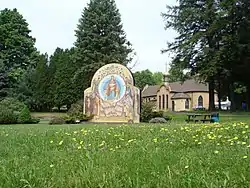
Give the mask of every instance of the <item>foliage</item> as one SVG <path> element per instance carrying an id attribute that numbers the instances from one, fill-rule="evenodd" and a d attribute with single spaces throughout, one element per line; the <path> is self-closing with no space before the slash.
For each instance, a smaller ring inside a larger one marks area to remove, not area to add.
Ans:
<path id="1" fill-rule="evenodd" d="M 25 106 L 20 112 L 18 116 L 17 122 L 21 124 L 23 124 L 30 123 L 32 120 L 30 113 L 30 112 L 27 106 Z"/>
<path id="2" fill-rule="evenodd" d="M 172 63 L 170 67 L 169 73 L 168 76 L 168 80 L 170 83 L 175 82 L 183 82 L 188 79 L 192 78 L 190 74 L 190 72 L 186 72 L 185 74 L 184 70 L 185 71 L 184 69 L 186 68 L 180 67 L 182 66 L 177 63 Z"/>
<path id="3" fill-rule="evenodd" d="M 21 102 L 16 99 L 12 98 L 5 98 L 4 100 L 0 101 L 0 106 L 6 107 L 16 113 L 20 113 L 26 106 L 25 104 Z"/>
<path id="4" fill-rule="evenodd" d="M 142 90 L 146 85 L 157 85 L 162 83 L 163 79 L 163 74 L 159 72 L 153 73 L 149 70 L 147 68 L 146 70 L 138 71 L 134 73 L 133 74 L 135 82 L 135 86 Z"/>
<path id="5" fill-rule="evenodd" d="M 7 96 L 7 93 L 8 83 L 9 85 L 8 80 L 8 74 L 5 66 L 2 60 L 0 58 L 0 100 L 5 97 Z"/>
<path id="6" fill-rule="evenodd" d="M 140 120 L 142 122 L 148 122 L 151 118 L 152 120 L 152 115 L 154 107 L 154 103 L 150 102 L 147 102 L 143 101 L 141 105 L 141 109 Z"/>
<path id="7" fill-rule="evenodd" d="M 17 119 L 18 115 L 14 113 L 14 111 L 6 106 L 4 106 L 0 104 L 0 124 L 13 124 L 17 123 Z"/>
<path id="8" fill-rule="evenodd" d="M 48 111 L 50 107 L 49 102 L 49 87 L 50 87 L 49 83 L 50 83 L 47 76 L 48 76 L 48 55 L 46 54 L 42 54 L 39 56 L 39 60 L 38 62 L 35 70 L 33 74 L 33 83 L 31 87 L 33 92 L 33 99 L 36 106 L 36 110 L 41 111 Z"/>
<path id="9" fill-rule="evenodd" d="M 60 107 L 63 105 L 67 105 L 68 109 L 72 103 L 75 102 L 77 96 L 76 95 L 77 91 L 75 91 L 74 83 L 73 80 L 73 76 L 76 71 L 76 66 L 75 66 L 73 61 L 72 56 L 74 52 L 74 49 L 67 50 L 69 49 L 64 50 L 59 48 L 57 48 L 54 53 L 50 58 L 50 62 L 52 66 L 49 68 L 52 68 L 51 73 L 53 72 L 52 79 L 52 86 L 50 90 L 51 92 L 51 97 L 53 100 L 53 104 L 58 107 Z M 83 92 L 78 92 L 81 93 Z"/>
<path id="10" fill-rule="evenodd" d="M 12 98 L 5 98 L 4 100 L 0 101 L 0 105 L 1 117 L 0 123 L 3 124 L 17 124 L 15 123 L 22 124 L 27 124 L 27 123 L 31 124 L 35 124 L 40 122 L 40 120 L 35 118 L 35 119 L 32 118 L 30 112 L 28 108 L 25 104 L 21 102 L 16 99 Z"/>
<path id="11" fill-rule="evenodd" d="M 214 89 L 217 89 L 219 100 L 226 95 L 230 95 L 233 110 L 235 107 L 235 83 L 243 83 L 248 88 L 245 97 L 244 96 L 250 108 L 250 85 L 248 80 L 248 76 L 250 72 L 249 62 L 250 42 L 250 21 L 250 10 L 249 12 L 250 1 L 242 0 L 236 2 L 232 0 L 219 1 L 209 0 L 183 0 L 176 6 L 168 6 L 168 13 L 162 14 L 165 20 L 166 29 L 174 29 L 178 35 L 173 42 L 169 44 L 166 51 L 171 51 L 175 53 L 173 64 L 174 70 L 178 72 L 178 69 L 189 69 L 192 74 L 198 75 L 199 79 L 209 83 L 209 106 L 210 110 L 214 110 Z M 179 74 L 181 78 L 183 75 Z"/>
<path id="12" fill-rule="evenodd" d="M 49 123 L 50 125 L 54 125 L 58 124 L 61 125 L 66 123 L 64 119 L 65 118 L 59 117 L 55 117 L 51 119 Z"/>
<path id="13" fill-rule="evenodd" d="M 102 66 L 109 63 L 120 63 L 126 66 L 131 60 L 130 55 L 133 51 L 130 43 L 126 38 L 126 35 L 123 29 L 123 26 L 121 22 L 121 16 L 117 8 L 114 0 L 93 0 L 88 3 L 84 10 L 77 26 L 76 33 L 76 37 L 77 39 L 75 43 L 76 50 L 75 57 L 75 62 L 77 66 L 77 72 L 74 79 L 80 94 L 89 86 L 92 78 L 95 72 Z"/>
<path id="14" fill-rule="evenodd" d="M 23 187 L 31 185 L 35 187 L 49 187 L 54 184 L 58 187 L 122 187 L 126 188 L 133 187 L 170 187 L 179 188 L 190 187 L 194 188 L 209 187 L 249 187 L 250 182 L 249 175 L 249 154 L 250 141 L 247 136 L 250 130 L 249 124 L 228 122 L 221 124 L 207 124 L 185 125 L 179 123 L 168 125 L 159 125 L 141 124 L 137 126 L 123 125 L 82 125 L 72 126 L 64 125 L 57 127 L 44 124 L 40 126 L 14 126 L 10 127 L 6 126 L 1 127 L 0 136 L 1 140 L 0 147 L 2 152 L 0 156 L 1 162 L 0 175 L 0 187 Z M 27 176 L 24 181 L 15 181 L 22 179 L 23 175 L 31 173 L 35 176 Z M 18 161 L 13 163 L 10 159 Z M 238 119 L 242 119 L 241 115 Z"/>
<path id="15" fill-rule="evenodd" d="M 152 118 L 149 122 L 150 123 L 167 123 L 167 122 L 164 118 L 160 117 L 154 117 L 156 118 Z"/>
<path id="16" fill-rule="evenodd" d="M 30 32 L 28 24 L 21 14 L 15 9 L 11 10 L 6 8 L 0 11 L 0 31 L 1 35 L 0 36 L 0 58 L 6 66 L 10 80 L 13 85 L 16 81 L 27 67 L 31 66 L 36 55 L 35 43 L 35 39 L 30 36 Z"/>

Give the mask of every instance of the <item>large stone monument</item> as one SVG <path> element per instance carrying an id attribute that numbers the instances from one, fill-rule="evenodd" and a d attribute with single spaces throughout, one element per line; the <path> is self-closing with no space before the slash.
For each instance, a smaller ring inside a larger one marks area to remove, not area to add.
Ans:
<path id="1" fill-rule="evenodd" d="M 84 114 L 91 115 L 95 115 L 91 122 L 117 122 L 121 123 L 130 122 L 138 123 L 140 118 L 140 90 L 134 86 L 134 80 L 132 75 L 129 69 L 124 66 L 120 64 L 112 63 L 113 64 L 108 64 L 100 68 L 95 74 L 92 79 L 91 86 L 84 91 Z"/>

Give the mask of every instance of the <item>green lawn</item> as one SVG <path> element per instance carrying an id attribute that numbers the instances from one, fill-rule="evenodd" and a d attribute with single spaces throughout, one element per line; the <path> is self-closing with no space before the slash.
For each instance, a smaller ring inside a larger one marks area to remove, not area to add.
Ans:
<path id="1" fill-rule="evenodd" d="M 216 188 L 221 187 L 250 187 L 250 122 L 248 117 L 221 117 L 222 122 L 220 125 L 214 124 L 185 124 L 185 115 L 176 115 L 171 123 L 164 125 L 139 124 L 135 125 L 54 125 L 49 125 L 44 121 L 37 125 L 0 125 L 0 187 L 6 188 L 29 187 L 41 188 L 48 187 L 60 188 L 65 187 L 105 187 L 109 188 L 116 187 L 152 187 L 181 188 L 188 187 L 193 188 L 212 187 Z"/>

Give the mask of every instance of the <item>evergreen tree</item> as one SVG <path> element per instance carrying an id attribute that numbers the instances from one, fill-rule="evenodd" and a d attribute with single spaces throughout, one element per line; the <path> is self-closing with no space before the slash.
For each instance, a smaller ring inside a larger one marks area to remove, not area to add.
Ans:
<path id="1" fill-rule="evenodd" d="M 50 110 L 49 99 L 49 87 L 50 87 L 49 83 L 50 83 L 47 76 L 48 74 L 48 55 L 46 54 L 41 54 L 35 70 L 34 72 L 33 79 L 32 92 L 33 90 L 33 99 L 36 106 L 35 108 L 39 111 L 46 111 Z"/>
<path id="2" fill-rule="evenodd" d="M 0 58 L 0 100 L 5 97 L 7 96 L 8 80 L 8 76 L 5 65 L 4 66 L 3 60 L 2 62 Z"/>
<path id="3" fill-rule="evenodd" d="M 75 89 L 73 81 L 73 76 L 76 71 L 76 67 L 73 65 L 72 60 L 73 49 L 69 50 L 68 49 L 64 50 L 59 48 L 57 48 L 51 59 L 52 66 L 54 63 L 55 70 L 52 88 L 53 92 L 53 96 L 52 96 L 55 107 L 56 105 L 59 109 L 62 105 L 67 105 L 67 108 L 69 108 L 71 104 L 75 102 L 77 100 L 76 98 Z"/>
<path id="4" fill-rule="evenodd" d="M 102 66 L 106 64 L 113 63 L 120 63 L 126 65 L 131 61 L 129 55 L 132 51 L 131 44 L 127 41 L 125 32 L 124 32 L 122 23 L 121 22 L 121 16 L 115 4 L 115 0 L 91 0 L 90 2 L 84 10 L 77 26 L 76 33 L 77 39 L 75 43 L 76 49 L 76 53 L 75 62 L 78 67 L 78 71 L 75 76 L 75 83 L 78 83 L 78 93 L 83 93 L 83 89 L 87 88 L 90 84 L 92 77 L 97 70 Z"/>
<path id="5" fill-rule="evenodd" d="M 15 83 L 18 78 L 26 68 L 30 66 L 33 62 L 33 57 L 37 55 L 35 47 L 34 48 L 35 43 L 35 39 L 30 36 L 30 31 L 28 27 L 28 24 L 21 14 L 15 9 L 11 10 L 9 9 L 5 9 L 0 11 L 0 59 L 2 59 L 7 69 L 10 80 Z"/>

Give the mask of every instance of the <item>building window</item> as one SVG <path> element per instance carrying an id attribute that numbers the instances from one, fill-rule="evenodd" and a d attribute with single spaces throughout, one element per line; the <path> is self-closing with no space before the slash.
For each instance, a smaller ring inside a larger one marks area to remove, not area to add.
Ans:
<path id="1" fill-rule="evenodd" d="M 161 108 L 161 96 L 159 96 L 159 102 L 158 100 L 159 107 L 159 111 Z"/>
<path id="2" fill-rule="evenodd" d="M 167 110 L 169 108 L 168 103 L 168 99 L 169 101 L 168 96 L 167 94 L 166 97 L 166 108 Z"/>
<path id="3" fill-rule="evenodd" d="M 201 96 L 199 96 L 198 101 L 198 107 L 203 107 L 203 97 Z"/>
<path id="4" fill-rule="evenodd" d="M 189 99 L 186 99 L 185 104 L 185 109 L 189 109 Z"/>
<path id="5" fill-rule="evenodd" d="M 162 108 L 165 109 L 165 95 L 162 95 Z"/>

